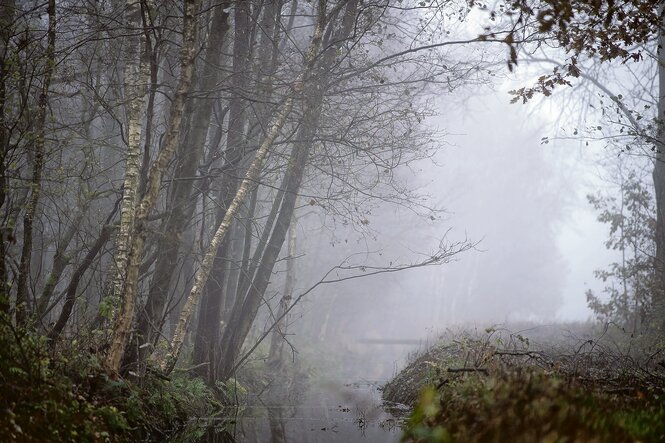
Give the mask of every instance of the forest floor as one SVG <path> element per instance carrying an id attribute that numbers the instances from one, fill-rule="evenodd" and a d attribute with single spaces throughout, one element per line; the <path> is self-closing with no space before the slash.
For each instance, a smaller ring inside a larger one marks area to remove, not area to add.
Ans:
<path id="1" fill-rule="evenodd" d="M 194 417 L 206 417 L 222 407 L 218 399 L 220 394 L 212 390 L 200 379 L 189 376 L 185 373 L 172 375 L 169 379 L 148 375 L 139 383 L 111 376 L 102 367 L 99 355 L 86 347 L 82 340 L 71 340 L 56 350 L 49 349 L 43 336 L 19 331 L 8 322 L 0 321 L 0 442 L 113 442 L 164 441 L 174 435 L 185 435 Z M 199 429 L 192 429 L 194 434 L 205 432 Z M 193 434 L 190 441 L 197 438 Z"/>
<path id="2" fill-rule="evenodd" d="M 404 440 L 428 442 L 584 442 L 665 441 L 665 350 L 662 343 L 640 335 L 632 335 L 614 327 L 592 328 L 586 325 L 573 328 L 551 327 L 528 327 L 514 333 L 507 329 L 491 328 L 483 331 L 448 333 L 436 344 L 412 356 L 406 367 L 383 387 L 383 396 L 386 401 L 410 406 L 410 413 L 403 423 Z M 90 351 L 82 341 L 70 341 L 56 352 L 50 350 L 41 336 L 18 332 L 8 322 L 0 325 L 0 440 L 23 442 L 82 442 L 164 441 L 176 437 L 177 441 L 196 441 L 208 431 L 196 418 L 208 419 L 218 417 L 224 406 L 220 400 L 224 395 L 242 405 L 248 394 L 265 391 L 271 383 L 260 358 L 247 366 L 241 377 L 215 389 L 209 388 L 203 381 L 184 372 L 175 372 L 170 379 L 148 376 L 139 384 L 108 375 L 102 368 L 96 353 Z M 291 378 L 307 385 L 321 383 L 322 378 L 302 367 Z M 332 352 L 325 366 L 338 375 L 351 365 Z"/>
<path id="3" fill-rule="evenodd" d="M 607 326 L 600 328 L 578 327 L 574 331 L 558 328 L 529 328 L 520 332 L 491 328 L 484 331 L 449 333 L 436 345 L 412 357 L 409 364 L 384 387 L 384 400 L 409 405 L 412 411 L 404 423 L 404 440 L 423 442 L 659 442 L 665 441 L 665 351 L 662 344 L 643 336 L 631 335 L 618 328 Z"/>

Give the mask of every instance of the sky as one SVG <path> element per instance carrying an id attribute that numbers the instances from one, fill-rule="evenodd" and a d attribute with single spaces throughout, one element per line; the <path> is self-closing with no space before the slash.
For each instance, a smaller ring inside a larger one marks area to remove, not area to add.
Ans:
<path id="1" fill-rule="evenodd" d="M 599 296 L 605 284 L 594 277 L 594 271 L 607 268 L 617 257 L 605 247 L 609 229 L 597 220 L 598 213 L 587 201 L 587 194 L 618 191 L 607 182 L 608 169 L 616 160 L 616 152 L 602 144 L 568 136 L 573 129 L 593 124 L 594 112 L 584 108 L 584 90 L 564 88 L 549 98 L 539 97 L 526 104 L 511 104 L 509 91 L 529 84 L 548 67 L 519 65 L 515 73 L 497 78 L 493 85 L 463 87 L 452 93 L 431 88 L 435 114 L 425 123 L 440 134 L 441 149 L 430 159 L 424 159 L 399 171 L 400 179 L 429 199 L 428 203 L 446 212 L 431 222 L 407 209 L 384 204 L 367 217 L 370 233 L 364 237 L 351 227 L 330 224 L 331 239 L 321 240 L 323 215 L 299 222 L 299 253 L 308 258 L 300 273 L 299 290 L 304 290 L 329 269 L 353 253 L 354 260 L 374 265 L 413 262 L 435 249 L 443 237 L 450 243 L 467 240 L 476 246 L 454 257 L 451 263 L 358 279 L 318 288 L 306 299 L 294 322 L 310 337 L 342 341 L 378 337 L 415 339 L 434 336 L 449 327 L 527 322 L 548 323 L 592 320 L 594 314 L 588 309 L 585 294 L 589 289 Z"/>
<path id="2" fill-rule="evenodd" d="M 586 304 L 585 292 L 589 289 L 599 291 L 603 285 L 593 275 L 594 270 L 606 267 L 612 260 L 613 255 L 604 246 L 608 232 L 607 227 L 597 220 L 597 213 L 587 201 L 586 195 L 606 186 L 600 177 L 602 170 L 598 159 L 606 155 L 603 145 L 592 143 L 588 146 L 579 140 L 562 140 L 557 138 L 574 116 L 568 115 L 558 99 L 542 100 L 526 105 L 509 103 L 511 97 L 507 91 L 526 79 L 518 75 L 482 95 L 469 99 L 466 112 L 454 112 L 442 105 L 438 123 L 450 131 L 449 140 L 461 156 L 442 152 L 443 169 L 459 169 L 459 176 L 473 176 L 482 181 L 474 172 L 483 156 L 471 155 L 471 161 L 465 153 L 474 150 L 487 151 L 486 164 L 494 173 L 505 174 L 505 181 L 514 182 L 513 191 L 534 186 L 551 187 L 554 194 L 552 203 L 559 210 L 546 213 L 548 204 L 522 207 L 525 216 L 537 224 L 552 224 L 557 251 L 542 250 L 538 254 L 559 253 L 561 260 L 556 263 L 563 275 L 560 306 L 551 317 L 559 321 L 583 321 L 593 316 Z M 501 195 L 496 219 L 509 217 L 515 204 L 515 195 Z M 505 165 L 497 164 L 496 156 L 510 155 L 511 150 L 522 161 L 512 170 L 504 171 Z M 474 236 L 484 236 L 491 228 L 491 221 L 477 226 Z M 484 253 L 494 255 L 502 255 L 490 243 Z M 456 221 L 453 214 L 452 225 L 469 223 L 467 218 Z M 453 198 L 449 206 L 454 215 L 456 203 Z M 493 150 L 485 146 L 488 142 L 500 147 Z M 551 139 L 546 145 L 540 141 L 543 137 Z M 468 195 L 461 200 L 478 198 L 473 195 Z M 472 213 L 471 218 L 482 215 Z M 503 272 L 512 273 L 507 267 Z M 551 320 L 542 316 L 543 321 Z"/>
<path id="3" fill-rule="evenodd" d="M 317 288 L 307 299 L 294 319 L 306 336 L 320 340 L 348 342 L 359 339 L 429 339 L 448 328 L 464 325 L 502 324 L 523 321 L 546 323 L 587 320 L 592 316 L 586 305 L 585 291 L 590 288 L 599 291 L 603 285 L 594 278 L 593 272 L 613 261 L 604 244 L 608 229 L 597 221 L 594 209 L 587 203 L 586 196 L 600 186 L 597 146 L 586 147 L 578 141 L 554 141 L 543 145 L 540 138 L 559 132 L 557 110 L 547 104 L 524 106 L 511 104 L 506 87 L 471 97 L 442 96 L 437 105 L 439 115 L 429 120 L 427 124 L 443 133 L 444 146 L 435 156 L 403 169 L 401 179 L 428 197 L 432 205 L 445 210 L 445 215 L 434 221 L 415 216 L 410 210 L 385 204 L 367 217 L 375 234 L 362 238 L 349 227 L 335 225 L 335 240 L 321 240 L 320 218 L 309 216 L 299 221 L 298 253 L 307 258 L 299 271 L 298 292 L 310 286 L 328 269 L 357 251 L 361 251 L 355 259 L 373 264 L 409 262 L 433 250 L 444 235 L 449 242 L 468 240 L 477 244 L 474 249 L 459 254 L 451 263 L 358 279 Z"/>

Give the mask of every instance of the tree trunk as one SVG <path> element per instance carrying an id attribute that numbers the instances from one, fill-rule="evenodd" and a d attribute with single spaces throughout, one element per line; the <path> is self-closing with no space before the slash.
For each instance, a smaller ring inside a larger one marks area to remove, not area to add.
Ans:
<path id="1" fill-rule="evenodd" d="M 653 317 L 655 321 L 655 326 L 661 335 L 665 335 L 665 30 L 661 27 L 658 40 L 658 83 L 659 87 L 657 108 L 658 112 L 657 121 L 658 125 L 656 153 L 653 177 L 655 192 L 655 199 L 657 215 L 656 220 L 656 256 L 655 260 L 656 278 L 656 287 L 653 296 Z"/>
<path id="2" fill-rule="evenodd" d="M 241 93 L 247 89 L 248 67 L 248 55 L 250 51 L 250 2 L 245 0 L 236 3 L 234 10 L 234 22 L 235 34 L 233 50 L 233 70 L 231 83 L 235 92 L 230 101 L 229 108 L 229 121 L 227 137 L 227 145 L 224 155 L 225 159 L 218 201 L 222 202 L 216 216 L 216 224 L 220 224 L 237 191 L 241 161 L 244 155 L 246 116 L 247 103 Z M 202 307 L 194 340 L 194 350 L 192 363 L 196 365 L 208 362 L 209 366 L 201 366 L 201 373 L 206 373 L 214 360 L 213 356 L 220 323 L 222 299 L 225 294 L 224 287 L 226 262 L 230 241 L 226 238 L 216 254 L 211 271 L 212 278 L 207 283 L 203 291 Z"/>
<path id="3" fill-rule="evenodd" d="M 260 100 L 254 107 L 255 111 L 255 119 L 250 125 L 250 131 L 248 138 L 250 145 L 257 144 L 262 134 L 262 124 L 269 118 L 270 112 L 268 104 L 272 99 L 273 92 L 272 77 L 276 71 L 278 66 L 277 60 L 280 46 L 280 28 L 279 23 L 281 15 L 282 1 L 269 1 L 265 7 L 265 12 L 260 27 L 263 32 L 258 52 L 259 60 L 271 62 L 259 64 L 257 80 L 257 89 Z M 239 298 L 243 299 L 247 291 L 247 286 L 252 279 L 261 256 L 266 245 L 282 200 L 284 191 L 281 187 L 274 200 L 273 205 L 266 222 L 261 238 L 256 247 L 251 262 L 250 257 L 252 232 L 251 224 L 247 224 L 244 237 L 244 246 L 241 268 L 236 285 L 234 304 Z M 253 192 L 252 201 L 250 205 L 250 217 L 254 213 L 259 187 L 258 183 Z"/>
<path id="4" fill-rule="evenodd" d="M 80 210 L 65 233 L 58 243 L 54 257 L 52 267 L 41 294 L 38 300 L 36 312 L 36 319 L 38 322 L 42 321 L 46 314 L 54 291 L 65 269 L 69 264 L 71 257 L 66 251 L 75 235 L 79 231 L 80 225 L 89 205 L 89 201 L 87 201 Z"/>
<path id="5" fill-rule="evenodd" d="M 33 158 L 32 179 L 30 185 L 31 193 L 26 205 L 23 223 L 23 243 L 19 266 L 19 273 L 17 285 L 16 308 L 16 318 L 17 324 L 25 324 L 31 303 L 29 290 L 33 236 L 33 224 L 42 189 L 41 179 L 44 165 L 45 126 L 48 102 L 48 96 L 51 80 L 56 63 L 55 58 L 56 18 L 56 5 L 55 0 L 49 0 L 47 8 L 48 18 L 47 43 L 45 62 L 45 70 L 37 105 L 37 115 L 35 121 L 35 130 L 33 148 Z"/>
<path id="6" fill-rule="evenodd" d="M 123 195 L 120 211 L 120 226 L 115 241 L 113 288 L 113 296 L 119 298 L 123 295 L 131 237 L 134 226 L 134 218 L 138 201 L 137 194 L 139 184 L 140 164 L 141 118 L 145 92 L 145 69 L 142 65 L 141 47 L 145 45 L 141 38 L 133 35 L 142 25 L 140 0 L 128 0 L 126 12 L 127 16 L 127 23 L 130 33 L 126 42 L 126 49 L 127 59 L 124 71 L 124 76 L 127 123 L 127 152 L 123 190 Z"/>
<path id="7" fill-rule="evenodd" d="M 145 238 L 145 223 L 156 203 L 161 183 L 162 176 L 174 154 L 179 140 L 186 99 L 191 89 L 196 51 L 197 22 L 196 17 L 198 6 L 198 0 L 186 0 L 184 6 L 183 29 L 183 40 L 180 58 L 180 73 L 174 97 L 170 109 L 169 120 L 162 148 L 151 166 L 145 193 L 137 209 L 134 231 L 129 236 L 131 246 L 126 262 L 126 272 L 124 284 L 121 294 L 121 309 L 116 319 L 111 342 L 111 347 L 106 360 L 106 367 L 113 372 L 119 372 L 133 321 L 136 301 L 139 269 L 143 253 Z M 138 155 L 138 145 L 136 150 Z"/>
<path id="8" fill-rule="evenodd" d="M 113 259 L 114 272 L 112 284 L 113 303 L 120 302 L 120 312 L 111 314 L 116 317 L 110 349 L 105 362 L 108 369 L 118 373 L 134 311 L 134 294 L 127 294 L 126 289 L 132 290 L 132 285 L 126 287 L 129 280 L 130 255 L 135 233 L 135 216 L 137 208 L 141 169 L 141 151 L 140 147 L 142 127 L 142 114 L 144 105 L 148 72 L 142 52 L 145 48 L 145 33 L 141 32 L 139 37 L 132 34 L 143 28 L 141 1 L 127 0 L 126 19 L 130 32 L 126 42 L 127 61 L 125 67 L 124 76 L 127 123 L 127 153 L 123 189 L 123 195 L 120 211 L 120 226 L 115 242 L 115 251 Z"/>
<path id="9" fill-rule="evenodd" d="M 50 345 L 53 349 L 59 337 L 68 321 L 76 301 L 76 293 L 80 280 L 95 258 L 109 239 L 111 230 L 107 225 L 102 230 L 98 239 L 86 255 L 74 273 L 67 287 L 66 292 L 65 302 L 57 321 L 52 330 L 47 334 L 50 341 Z"/>
<path id="10" fill-rule="evenodd" d="M 225 242 L 224 246 L 219 249 L 211 271 L 213 279 L 209 281 L 204 290 L 198 325 L 196 332 L 193 359 L 193 365 L 209 362 L 209 366 L 201 366 L 201 372 L 207 371 L 209 382 L 214 383 L 214 373 L 213 366 L 217 359 L 216 353 L 222 315 L 221 308 L 230 296 L 223 283 L 229 280 L 226 270 L 229 259 L 229 242 Z M 220 194 L 221 208 L 218 214 L 217 224 L 223 219 L 225 212 L 237 190 L 240 163 L 245 154 L 245 127 L 248 119 L 246 111 L 247 103 L 243 97 L 236 95 L 231 100 L 229 114 L 229 127 L 227 139 L 226 161 Z M 235 14 L 236 37 L 234 42 L 233 77 L 234 90 L 243 91 L 247 89 L 250 70 L 248 55 L 251 51 L 251 39 L 249 2 L 245 2 L 243 7 L 236 7 Z M 262 36 L 259 51 L 257 85 L 259 89 L 269 89 L 270 81 L 265 74 L 274 69 L 270 61 L 270 49 L 272 42 L 276 8 L 275 2 L 268 2 L 260 25 Z M 255 106 L 259 119 L 268 119 L 265 102 L 268 98 L 259 93 L 258 102 Z M 257 17 L 260 11 L 256 10 L 253 15 Z"/>
<path id="11" fill-rule="evenodd" d="M 169 205 L 169 214 L 164 229 L 164 240 L 158 243 L 157 260 L 147 299 L 143 308 L 139 310 L 139 320 L 132 350 L 140 349 L 140 356 L 133 352 L 129 354 L 126 363 L 131 364 L 138 362 L 139 373 L 143 373 L 145 363 L 151 352 L 150 346 L 155 344 L 162 324 L 163 312 L 167 302 L 171 281 L 177 265 L 180 242 L 184 229 L 196 206 L 190 201 L 194 182 L 191 178 L 196 175 L 197 168 L 203 155 L 214 103 L 214 96 L 201 98 L 197 100 L 191 125 L 190 138 L 181 141 L 178 154 L 179 162 L 175 172 Z M 200 79 L 200 89 L 203 93 L 212 95 L 216 89 L 219 78 L 223 44 L 229 29 L 227 6 L 228 1 L 216 7 L 213 15 L 206 52 Z"/>
<path id="12" fill-rule="evenodd" d="M 206 283 L 199 308 L 198 321 L 194 342 L 192 357 L 192 362 L 194 366 L 200 365 L 196 372 L 207 381 L 210 385 L 214 385 L 214 378 L 215 350 L 217 342 L 217 337 L 220 325 L 222 305 L 225 294 L 225 285 L 228 275 L 228 264 L 226 260 L 230 252 L 231 235 L 227 235 L 218 250 L 210 273 L 210 277 Z"/>
<path id="13" fill-rule="evenodd" d="M 249 274 L 253 279 L 249 285 L 246 298 L 237 300 L 231 316 L 231 322 L 224 332 L 222 339 L 222 353 L 223 359 L 218 376 L 219 380 L 226 380 L 233 376 L 242 347 L 253 323 L 270 280 L 273 268 L 283 244 L 295 208 L 295 204 L 319 122 L 324 97 L 330 72 L 338 49 L 342 42 L 351 34 L 357 11 L 358 0 L 352 0 L 345 3 L 339 3 L 338 6 L 347 5 L 341 27 L 333 35 L 330 44 L 327 35 L 326 49 L 312 79 L 303 113 L 304 117 L 293 148 L 285 180 L 287 184 L 279 191 L 283 193 L 283 199 L 275 225 L 257 269 L 255 275 Z"/>
<path id="14" fill-rule="evenodd" d="M 12 33 L 12 26 L 15 9 L 14 1 L 3 0 L 0 4 L 0 209 L 4 208 L 9 187 L 7 175 L 7 158 L 10 149 L 9 136 L 7 129 L 6 114 L 6 102 L 7 98 L 6 81 L 10 74 L 7 65 L 9 57 L 6 46 Z M 10 241 L 11 231 L 3 225 L 0 232 L 0 313 L 9 314 L 10 308 L 7 266 L 6 262 L 7 252 L 7 245 Z"/>
<path id="15" fill-rule="evenodd" d="M 215 233 L 201 263 L 200 267 L 195 276 L 194 284 L 182 310 L 169 350 L 164 356 L 159 358 L 159 364 L 163 372 L 170 373 L 173 369 L 181 351 L 185 336 L 192 314 L 207 280 L 218 249 L 229 229 L 232 221 L 239 209 L 253 183 L 260 175 L 263 163 L 271 147 L 285 123 L 292 110 L 296 96 L 303 92 L 305 80 L 311 71 L 321 43 L 326 14 L 325 10 L 326 0 L 320 0 L 317 23 L 316 28 L 305 58 L 305 67 L 293 84 L 293 91 L 287 98 L 280 108 L 275 120 L 258 150 L 232 202 L 228 208 L 224 218 Z"/>
<path id="16" fill-rule="evenodd" d="M 279 303 L 279 307 L 275 318 L 278 319 L 272 333 L 269 351 L 268 364 L 272 367 L 281 368 L 283 364 L 283 350 L 288 324 L 288 318 L 285 314 L 290 305 L 293 295 L 295 284 L 295 268 L 297 231 L 295 215 L 291 221 L 289 229 L 289 237 L 287 255 L 287 265 L 285 282 L 282 296 Z"/>
<path id="17" fill-rule="evenodd" d="M 300 187 L 311 148 L 316 126 L 320 112 L 320 101 L 314 109 L 307 107 L 305 114 L 310 121 L 303 124 L 303 128 L 297 136 L 298 142 L 294 145 L 288 170 L 286 174 L 284 197 L 271 235 L 261 259 L 254 278 L 249 285 L 247 296 L 237 300 L 231 315 L 231 322 L 224 332 L 222 339 L 222 354 L 223 358 L 218 375 L 218 380 L 226 380 L 232 376 L 235 369 L 237 359 L 255 318 L 271 277 L 273 268 L 283 244 L 294 210 L 298 191 Z M 312 127 L 307 123 L 313 123 Z"/>

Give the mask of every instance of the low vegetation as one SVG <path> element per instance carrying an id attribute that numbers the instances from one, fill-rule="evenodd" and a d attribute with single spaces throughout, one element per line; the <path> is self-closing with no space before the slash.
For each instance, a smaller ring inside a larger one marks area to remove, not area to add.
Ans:
<path id="1" fill-rule="evenodd" d="M 637 441 L 648 442 L 665 441 L 665 363 L 662 344 L 649 342 L 647 338 L 628 335 L 616 328 L 606 327 L 581 337 L 575 333 L 564 334 L 568 338 L 553 342 L 535 342 L 535 330 L 530 334 L 491 329 L 483 333 L 449 335 L 436 346 L 418 356 L 384 388 L 385 400 L 408 404 L 413 410 L 404 425 L 404 441 L 431 442 L 492 442 L 509 441 L 518 442 Z"/>
<path id="2" fill-rule="evenodd" d="M 42 336 L 21 332 L 6 322 L 0 322 L 0 343 L 0 434 L 4 441 L 37 442 L 91 442 L 158 441 L 185 429 L 192 418 L 210 415 L 218 405 L 212 390 L 201 380 L 183 375 L 176 375 L 168 379 L 147 376 L 140 385 L 124 379 L 111 377 L 103 370 L 95 353 L 77 352 L 80 343 L 69 343 L 67 348 L 60 349 L 56 357 L 50 353 Z"/>

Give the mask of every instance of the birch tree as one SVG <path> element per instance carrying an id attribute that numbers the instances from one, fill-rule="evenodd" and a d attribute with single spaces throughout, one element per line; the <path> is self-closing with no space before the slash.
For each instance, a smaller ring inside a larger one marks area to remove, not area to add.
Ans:
<path id="1" fill-rule="evenodd" d="M 196 273 L 194 283 L 184 305 L 168 351 L 165 355 L 159 358 L 158 363 L 162 371 L 167 374 L 172 371 L 180 354 L 190 320 L 207 279 L 217 250 L 228 232 L 232 222 L 247 194 L 252 184 L 258 177 L 268 152 L 288 118 L 293 108 L 296 97 L 304 90 L 306 80 L 312 69 L 319 50 L 327 17 L 326 8 L 327 4 L 326 0 L 318 0 L 317 22 L 311 42 L 305 56 L 304 69 L 292 84 L 292 92 L 281 106 L 269 131 L 260 146 L 240 185 L 236 194 L 226 212 L 224 218 L 215 232 L 203 258 L 202 262 Z M 342 6 L 338 3 L 337 8 Z"/>
<path id="2" fill-rule="evenodd" d="M 254 5 L 253 17 L 262 16 L 257 24 L 250 28 L 246 20 L 247 12 L 238 10 L 240 33 L 234 41 L 233 80 L 233 91 L 243 91 L 249 87 L 253 92 L 251 101 L 241 93 L 235 94 L 229 101 L 229 121 L 224 164 L 218 196 L 220 206 L 215 216 L 218 222 L 222 220 L 238 186 L 238 177 L 242 171 L 244 159 L 252 155 L 251 150 L 260 143 L 264 125 L 270 118 L 274 100 L 277 78 L 275 74 L 281 61 L 280 54 L 281 37 L 291 32 L 290 25 L 283 32 L 280 25 L 281 20 L 282 2 L 270 1 Z M 241 215 L 245 225 L 245 236 L 234 241 L 229 236 L 218 249 L 211 271 L 212 278 L 208 279 L 199 304 L 199 313 L 194 339 L 194 345 L 192 357 L 194 365 L 201 365 L 198 372 L 203 376 L 207 375 L 209 382 L 214 383 L 218 357 L 220 327 L 224 320 L 222 311 L 227 312 L 238 292 L 237 287 L 246 276 L 247 265 L 236 264 L 232 246 L 242 245 L 242 253 L 246 264 L 251 247 L 251 228 L 256 206 L 260 184 L 254 186 L 250 203 L 245 214 Z M 258 34 L 252 42 L 247 34 Z M 252 82 L 248 83 L 246 77 L 252 76 Z M 241 224 L 237 217 L 235 225 Z"/>
<path id="3" fill-rule="evenodd" d="M 115 240 L 114 268 L 113 272 L 112 293 L 114 298 L 121 299 L 125 286 L 132 235 L 134 230 L 134 221 L 138 200 L 138 191 L 141 166 L 141 151 L 142 115 L 145 98 L 147 77 L 147 69 L 143 52 L 146 45 L 144 39 L 142 14 L 140 1 L 128 0 L 126 6 L 126 23 L 131 32 L 126 41 L 126 49 L 127 59 L 125 63 L 124 73 L 125 97 L 126 105 L 127 149 L 119 227 Z"/>
<path id="4" fill-rule="evenodd" d="M 119 371 L 134 318 L 137 294 L 138 275 L 145 244 L 145 223 L 156 203 L 163 174 L 174 154 L 178 143 L 186 100 L 191 88 L 196 50 L 197 21 L 195 16 L 198 9 L 198 0 L 184 0 L 183 37 L 180 59 L 180 74 L 173 101 L 170 108 L 169 119 L 162 147 L 150 169 L 145 192 L 137 208 L 133 227 L 128 230 L 129 249 L 120 252 L 126 273 L 121 292 L 121 309 L 117 317 L 112 336 L 111 347 L 106 359 L 106 366 L 113 371 Z M 126 169 L 132 173 L 131 189 L 135 196 L 138 184 L 133 175 L 138 172 L 136 163 Z M 120 276 L 116 275 L 116 290 L 120 288 L 117 283 Z"/>
<path id="5" fill-rule="evenodd" d="M 194 183 L 193 177 L 204 154 L 204 147 L 212 118 L 223 58 L 221 49 L 224 44 L 229 28 L 229 15 L 227 2 L 216 6 L 213 12 L 205 51 L 205 55 L 200 74 L 200 97 L 196 99 L 189 137 L 181 139 L 178 155 L 178 162 L 172 182 L 171 198 L 166 209 L 168 214 L 163 230 L 166 241 L 159 242 L 155 269 L 145 304 L 139 311 L 139 320 L 135 338 L 136 348 L 143 350 L 140 355 L 128 355 L 128 363 L 134 363 L 137 359 L 141 369 L 150 352 L 150 346 L 145 344 L 153 344 L 158 336 L 172 279 L 177 263 L 177 257 L 180 244 L 171 239 L 180 239 L 188 221 L 191 217 L 195 207 L 192 202 Z"/>

